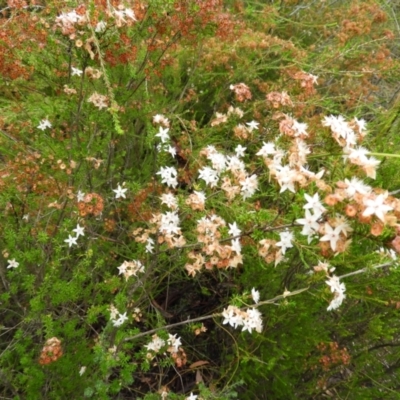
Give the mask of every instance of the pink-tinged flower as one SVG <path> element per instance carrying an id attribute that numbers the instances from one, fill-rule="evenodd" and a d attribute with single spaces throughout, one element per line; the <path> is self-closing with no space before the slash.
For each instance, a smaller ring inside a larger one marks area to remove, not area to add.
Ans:
<path id="1" fill-rule="evenodd" d="M 169 208 L 173 210 L 176 210 L 178 207 L 178 203 L 176 197 L 171 193 L 165 193 L 160 196 L 161 202 L 161 204 L 164 204 Z"/>
<path id="2" fill-rule="evenodd" d="M 342 229 L 341 227 L 332 228 L 329 224 L 330 223 L 325 223 L 325 235 L 320 238 L 320 241 L 329 241 L 331 247 L 333 251 L 336 251 L 337 243 L 340 238 L 340 234 Z"/>

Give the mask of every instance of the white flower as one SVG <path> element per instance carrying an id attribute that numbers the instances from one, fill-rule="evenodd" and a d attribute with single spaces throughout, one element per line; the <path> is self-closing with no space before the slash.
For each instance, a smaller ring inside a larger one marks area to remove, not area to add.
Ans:
<path id="1" fill-rule="evenodd" d="M 164 345 L 165 347 L 165 341 L 157 336 L 158 335 L 154 335 L 151 342 L 144 346 L 147 350 L 151 350 L 157 353 Z"/>
<path id="2" fill-rule="evenodd" d="M 347 184 L 347 188 L 345 189 L 346 195 L 350 198 L 354 197 L 355 193 L 359 193 L 363 195 L 368 195 L 371 193 L 372 189 L 371 187 L 363 183 L 364 182 L 355 177 L 352 177 L 350 181 L 347 179 L 345 179 L 345 183 Z"/>
<path id="3" fill-rule="evenodd" d="M 245 124 L 248 126 L 248 130 L 251 132 L 255 129 L 259 129 L 258 128 L 259 123 L 253 120 L 250 122 Z"/>
<path id="4" fill-rule="evenodd" d="M 74 230 L 72 231 L 76 233 L 76 236 L 78 239 L 80 235 L 84 236 L 84 227 L 81 227 L 78 222 L 76 229 L 72 229 Z"/>
<path id="5" fill-rule="evenodd" d="M 204 204 L 206 199 L 206 197 L 203 191 L 194 191 L 193 193 L 196 197 L 197 202 L 201 204 Z"/>
<path id="6" fill-rule="evenodd" d="M 126 16 L 134 21 L 137 21 L 133 10 L 130 8 L 126 8 L 124 11 Z"/>
<path id="7" fill-rule="evenodd" d="M 180 337 L 176 337 L 176 334 L 174 335 L 169 334 L 169 338 L 167 340 L 168 345 L 172 347 L 173 347 L 173 352 L 177 352 L 179 351 L 179 347 L 182 345 Z"/>
<path id="8" fill-rule="evenodd" d="M 81 76 L 83 72 L 83 71 L 77 68 L 71 67 L 71 75 L 73 76 L 77 75 L 75 76 Z"/>
<path id="9" fill-rule="evenodd" d="M 47 128 L 51 128 L 52 126 L 52 125 L 48 119 L 43 119 L 37 127 L 37 128 L 41 130 L 45 130 Z"/>
<path id="10" fill-rule="evenodd" d="M 77 201 L 80 202 L 84 201 L 85 195 L 85 193 L 84 193 L 79 190 L 77 194 Z"/>
<path id="11" fill-rule="evenodd" d="M 155 174 L 160 175 L 161 175 L 162 180 L 162 184 L 163 183 L 167 184 L 167 186 L 175 188 L 178 184 L 177 177 L 177 170 L 173 167 L 161 167 L 160 171 L 159 171 Z"/>
<path id="12" fill-rule="evenodd" d="M 241 189 L 241 193 L 243 197 L 243 199 L 250 197 L 254 194 L 258 187 L 258 183 L 257 176 L 254 174 L 249 177 L 246 177 L 244 180 L 240 181 Z"/>
<path id="13" fill-rule="evenodd" d="M 116 199 L 120 198 L 121 197 L 126 198 L 125 192 L 127 191 L 126 187 L 124 190 L 118 183 L 118 185 L 117 189 L 113 190 L 113 192 L 115 192 L 116 196 L 115 194 Z"/>
<path id="14" fill-rule="evenodd" d="M 192 391 L 190 394 L 190 396 L 186 397 L 186 399 L 184 400 L 197 400 L 198 396 L 197 395 L 193 395 Z"/>
<path id="15" fill-rule="evenodd" d="M 155 114 L 157 115 L 153 116 L 153 123 L 156 124 L 161 124 L 165 126 L 169 126 L 169 119 L 165 117 L 166 116 L 159 114 Z"/>
<path id="16" fill-rule="evenodd" d="M 354 133 L 350 126 L 348 124 L 342 116 L 338 116 L 338 117 L 331 115 L 328 117 L 324 117 L 323 122 L 322 120 L 322 125 L 330 127 L 333 133 L 335 134 L 339 137 L 341 137 L 346 140 L 347 138 L 352 136 Z"/>
<path id="17" fill-rule="evenodd" d="M 247 330 L 251 333 L 253 328 L 254 329 L 261 334 L 262 331 L 262 327 L 263 329 L 262 322 L 261 313 L 256 309 L 255 308 L 251 308 L 246 311 L 246 316 L 243 320 L 243 326 L 242 330 L 243 332 Z"/>
<path id="18" fill-rule="evenodd" d="M 147 253 L 153 253 L 154 249 L 154 243 L 155 243 L 153 239 L 149 237 L 148 236 L 145 249 Z"/>
<path id="19" fill-rule="evenodd" d="M 280 241 L 276 243 L 276 246 L 281 247 L 282 254 L 284 255 L 287 249 L 293 247 L 292 241 L 293 239 L 293 233 L 289 231 L 285 231 L 280 233 Z"/>
<path id="20" fill-rule="evenodd" d="M 364 203 L 367 207 L 364 211 L 362 215 L 366 217 L 374 214 L 383 222 L 385 222 L 385 214 L 389 211 L 394 209 L 390 205 L 384 204 L 385 198 L 386 200 L 387 195 L 381 194 L 374 199 L 364 199 L 363 201 Z"/>
<path id="21" fill-rule="evenodd" d="M 80 369 L 79 374 L 81 377 L 85 372 L 87 367 L 86 366 L 82 366 Z"/>
<path id="22" fill-rule="evenodd" d="M 166 151 L 170 153 L 172 157 L 175 157 L 177 153 L 177 152 L 176 148 L 170 145 L 167 145 L 169 146 L 165 148 Z"/>
<path id="23" fill-rule="evenodd" d="M 100 33 L 104 31 L 105 31 L 106 27 L 107 27 L 107 23 L 105 21 L 101 21 L 99 22 L 98 22 L 95 28 L 95 32 Z"/>
<path id="24" fill-rule="evenodd" d="M 199 170 L 199 178 L 204 180 L 210 187 L 215 187 L 218 182 L 219 178 L 218 173 L 217 171 L 207 166 Z"/>
<path id="25" fill-rule="evenodd" d="M 218 152 L 213 149 L 215 151 L 209 151 L 209 153 L 207 157 L 211 162 L 214 169 L 219 173 L 225 171 L 227 159 L 226 156 L 221 153 Z M 208 146 L 208 148 L 212 148 L 212 146 Z"/>
<path id="26" fill-rule="evenodd" d="M 69 235 L 68 239 L 64 240 L 64 242 L 68 243 L 69 247 L 71 247 L 73 245 L 77 245 L 77 237 L 73 237 L 70 235 Z"/>
<path id="27" fill-rule="evenodd" d="M 238 238 L 231 241 L 231 249 L 237 253 L 237 254 L 241 254 L 241 246 L 239 238 Z"/>
<path id="28" fill-rule="evenodd" d="M 231 306 L 229 304 L 228 308 L 223 310 L 222 315 L 225 319 L 224 318 L 223 324 L 228 324 L 235 328 L 239 325 L 242 325 L 242 319 L 240 316 L 240 311 L 237 307 Z"/>
<path id="29" fill-rule="evenodd" d="M 320 238 L 320 241 L 329 241 L 332 250 L 335 251 L 337 246 L 337 242 L 340 238 L 340 234 L 342 230 L 340 226 L 335 228 L 335 229 L 330 226 L 326 221 L 325 226 L 325 235 Z"/>
<path id="30" fill-rule="evenodd" d="M 239 236 L 241 234 L 241 230 L 238 227 L 236 222 L 232 223 L 234 224 L 229 224 L 229 232 L 228 230 L 229 235 L 234 236 Z"/>
<path id="31" fill-rule="evenodd" d="M 353 119 L 362 135 L 363 136 L 365 136 L 367 132 L 366 131 L 366 121 L 364 119 L 360 119 L 360 120 L 356 117 Z"/>
<path id="32" fill-rule="evenodd" d="M 282 166 L 275 165 L 276 171 L 276 178 L 280 186 L 281 186 L 280 193 L 282 193 L 287 190 L 288 190 L 294 193 L 296 192 L 295 190 L 294 183 L 296 182 L 297 176 L 297 172 L 289 167 L 288 165 Z"/>
<path id="33" fill-rule="evenodd" d="M 169 129 L 170 128 L 167 128 L 163 129 L 160 125 L 159 130 L 159 131 L 155 136 L 160 138 L 162 143 L 163 143 L 167 142 L 170 138 L 169 133 L 168 135 Z"/>
<path id="34" fill-rule="evenodd" d="M 305 214 L 305 218 L 301 219 L 297 219 L 296 222 L 304 226 L 303 227 L 301 234 L 307 236 L 308 236 L 308 241 L 310 244 L 311 240 L 311 236 L 315 234 L 319 229 L 319 223 L 317 222 L 321 215 L 322 214 L 313 214 L 307 209 L 306 208 Z"/>
<path id="35" fill-rule="evenodd" d="M 246 149 L 247 148 L 240 145 L 238 145 L 235 149 L 236 156 L 239 158 L 244 157 Z"/>
<path id="36" fill-rule="evenodd" d="M 178 203 L 176 197 L 171 193 L 165 193 L 160 196 L 161 202 L 162 204 L 166 204 L 167 206 L 173 210 L 177 209 L 178 207 Z"/>
<path id="37" fill-rule="evenodd" d="M 117 267 L 119 271 L 119 274 L 123 274 L 126 280 L 128 280 L 130 276 L 134 276 L 136 277 L 138 272 L 144 273 L 144 268 L 143 264 L 139 261 L 138 260 L 134 260 L 132 261 L 125 261 L 120 265 L 122 266 Z"/>
<path id="38" fill-rule="evenodd" d="M 245 169 L 245 164 L 236 156 L 229 156 L 228 159 L 227 165 L 227 169 L 237 176 L 241 176 L 244 174 L 246 174 Z"/>
<path id="39" fill-rule="evenodd" d="M 161 214 L 160 231 L 161 233 L 166 234 L 180 234 L 179 219 L 179 217 L 175 210 L 174 212 L 166 212 L 165 214 Z"/>
<path id="40" fill-rule="evenodd" d="M 118 313 L 119 315 L 118 319 L 113 319 L 112 322 L 113 326 L 118 327 L 122 325 L 126 320 L 128 320 L 127 314 L 126 312 L 123 314 Z"/>
<path id="41" fill-rule="evenodd" d="M 275 143 L 271 142 L 265 143 L 264 141 L 263 143 L 263 147 L 255 154 L 261 156 L 266 157 L 269 155 L 275 155 L 277 151 L 275 148 Z"/>
<path id="42" fill-rule="evenodd" d="M 7 269 L 13 268 L 17 268 L 19 265 L 19 263 L 14 259 L 10 260 L 8 260 L 8 264 Z"/>
<path id="43" fill-rule="evenodd" d="M 296 137 L 299 136 L 308 136 L 307 130 L 308 126 L 306 123 L 301 123 L 294 119 L 293 122 L 292 128 L 295 132 L 294 136 Z"/>
<path id="44" fill-rule="evenodd" d="M 335 309 L 337 309 L 342 303 L 345 297 L 346 297 L 344 293 L 346 289 L 344 283 L 340 282 L 339 277 L 338 277 L 334 275 L 330 277 L 329 276 L 329 280 L 325 282 L 330 286 L 331 292 L 333 292 L 335 297 L 334 298 L 331 302 L 327 309 L 329 311 Z"/>
<path id="45" fill-rule="evenodd" d="M 312 209 L 315 214 L 321 216 L 326 210 L 320 201 L 318 192 L 313 195 L 315 196 L 311 196 L 306 193 L 305 192 L 305 197 L 307 201 L 307 204 L 303 206 L 303 209 Z"/>
<path id="46" fill-rule="evenodd" d="M 257 304 L 258 303 L 260 299 L 260 295 L 259 291 L 254 288 L 252 288 L 251 293 L 253 301 Z"/>

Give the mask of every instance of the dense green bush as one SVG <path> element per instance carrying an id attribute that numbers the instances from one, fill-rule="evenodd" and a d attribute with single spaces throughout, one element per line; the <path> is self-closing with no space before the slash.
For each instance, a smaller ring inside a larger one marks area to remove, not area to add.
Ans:
<path id="1" fill-rule="evenodd" d="M 395 5 L 377 1 L 289 1 L 269 2 L 208 0 L 88 1 L 44 2 L 9 0 L 2 15 L 0 34 L 1 112 L 0 228 L 1 232 L 0 291 L 0 397 L 16 399 L 92 398 L 97 399 L 273 399 L 310 398 L 396 399 L 398 388 L 399 309 L 397 255 L 400 250 L 398 181 L 398 103 L 394 84 L 399 77 Z"/>

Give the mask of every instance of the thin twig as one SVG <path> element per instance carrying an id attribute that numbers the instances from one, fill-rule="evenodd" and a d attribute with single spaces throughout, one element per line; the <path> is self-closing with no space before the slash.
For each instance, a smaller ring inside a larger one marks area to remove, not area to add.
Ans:
<path id="1" fill-rule="evenodd" d="M 144 336 L 152 334 L 161 330 L 165 330 L 179 326 L 192 323 L 198 322 L 217 317 L 221 317 L 223 313 L 215 313 L 210 315 L 185 320 L 180 322 L 167 325 L 160 327 L 144 332 L 142 332 L 134 336 L 123 339 L 123 342 L 131 341 Z M 257 308 L 263 305 L 275 303 L 278 300 L 283 299 L 287 297 L 296 295 L 309 289 L 308 287 L 291 292 L 286 292 L 271 299 L 252 305 L 253 308 Z"/>
<path id="2" fill-rule="evenodd" d="M 122 342 L 131 341 L 142 337 L 148 335 L 155 333 L 161 330 L 166 330 L 177 327 L 183 325 L 194 323 L 222 316 L 222 313 L 215 313 L 213 314 L 204 316 L 196 318 L 190 319 L 176 323 L 170 324 L 137 334 L 133 336 L 125 338 Z M 292 292 L 286 291 L 281 295 L 279 295 L 271 299 L 252 305 L 253 308 L 257 308 L 263 305 L 269 304 L 273 304 L 277 301 L 292 296 L 296 295 L 308 290 L 310 287 L 305 287 Z M 367 272 L 372 269 L 367 267 L 347 274 L 342 275 L 337 278 L 341 279 L 346 278 L 351 276 Z M 394 264 L 393 262 L 383 263 L 371 268 L 374 270 L 390 266 Z"/>

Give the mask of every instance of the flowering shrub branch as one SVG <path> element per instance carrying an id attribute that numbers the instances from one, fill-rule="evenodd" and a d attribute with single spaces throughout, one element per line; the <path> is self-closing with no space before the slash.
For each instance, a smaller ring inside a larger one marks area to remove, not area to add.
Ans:
<path id="1" fill-rule="evenodd" d="M 375 1 L 327 2 L 315 8 L 308 0 L 294 11 L 286 1 L 280 5 L 208 0 L 137 1 L 95 0 L 78 4 L 51 2 L 38 6 L 35 1 L 9 0 L 0 34 L 0 64 L 2 93 L 0 193 L 1 221 L 0 299 L 4 340 L 0 346 L 0 394 L 6 398 L 74 397 L 108 399 L 119 397 L 176 399 L 255 398 L 262 392 L 267 398 L 311 398 L 332 387 L 330 378 L 341 375 L 337 397 L 348 397 L 345 387 L 370 387 L 359 383 L 353 356 L 380 338 L 398 340 L 396 329 L 386 326 L 383 316 L 396 326 L 398 272 L 395 268 L 400 247 L 400 202 L 397 195 L 398 139 L 391 136 L 390 152 L 376 137 L 375 118 L 385 116 L 380 96 L 394 93 L 390 83 L 398 78 L 395 38 L 386 8 Z M 222 328 L 218 321 L 254 335 L 249 342 L 247 334 Z M 262 317 L 260 306 L 276 304 Z M 373 368 L 376 363 L 367 358 L 364 367 Z M 380 357 L 396 366 L 387 352 Z M 257 386 L 260 375 L 267 389 Z M 370 281 L 368 271 L 381 278 Z M 306 291 L 313 296 L 293 297 Z"/>

